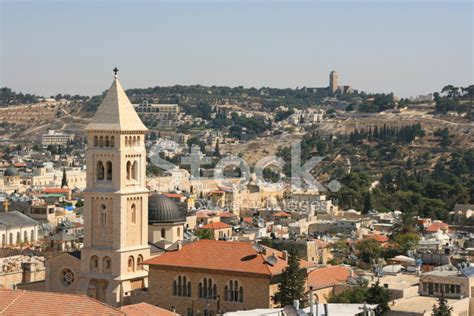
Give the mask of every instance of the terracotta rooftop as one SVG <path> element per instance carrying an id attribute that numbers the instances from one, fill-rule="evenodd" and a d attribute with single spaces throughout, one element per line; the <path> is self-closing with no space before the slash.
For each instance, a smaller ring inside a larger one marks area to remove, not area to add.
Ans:
<path id="1" fill-rule="evenodd" d="M 210 230 L 222 229 L 231 228 L 232 226 L 222 222 L 214 222 L 198 227 L 201 229 L 212 229 Z"/>
<path id="2" fill-rule="evenodd" d="M 442 222 L 434 222 L 424 230 L 427 232 L 432 233 L 438 232 L 436 231 L 440 230 L 447 230 L 449 226 L 446 224 Z"/>
<path id="3" fill-rule="evenodd" d="M 41 191 L 44 193 L 69 193 L 70 189 L 68 188 L 46 188 Z"/>
<path id="4" fill-rule="evenodd" d="M 126 314 L 128 316 L 175 316 L 179 315 L 175 313 L 162 308 L 157 307 L 147 303 L 137 303 L 139 304 L 135 304 L 121 307 L 120 310 Z"/>
<path id="5" fill-rule="evenodd" d="M 288 213 L 281 211 L 278 212 L 272 215 L 275 217 L 288 217 L 292 216 Z"/>
<path id="6" fill-rule="evenodd" d="M 266 247 L 266 254 L 256 252 L 250 242 L 233 242 L 210 240 L 202 240 L 182 246 L 182 250 L 165 253 L 147 260 L 145 263 L 159 268 L 180 267 L 184 268 L 227 271 L 232 272 L 270 276 L 281 274 L 287 263 L 283 258 L 281 252 L 270 248 Z M 274 252 L 278 259 L 276 264 L 272 266 L 266 262 L 266 257 L 272 255 Z M 301 266 L 304 267 L 310 266 L 308 262 L 301 260 Z"/>
<path id="7" fill-rule="evenodd" d="M 43 316 L 52 315 L 125 315 L 124 313 L 112 307 L 86 296 L 35 291 L 0 289 L 0 315 L 6 316 L 7 315 L 39 315 Z"/>
<path id="8" fill-rule="evenodd" d="M 229 218 L 233 218 L 237 216 L 236 215 L 232 213 L 226 212 L 221 212 L 220 214 L 219 212 L 219 217 Z"/>
<path id="9" fill-rule="evenodd" d="M 247 223 L 253 223 L 253 218 L 251 217 L 243 217 L 243 221 Z"/>
<path id="10" fill-rule="evenodd" d="M 314 270 L 308 273 L 308 287 L 311 286 L 315 289 L 319 289 L 329 287 L 341 283 L 345 283 L 350 277 L 350 271 L 348 267 L 342 266 L 331 266 L 323 268 Z"/>
<path id="11" fill-rule="evenodd" d="M 384 243 L 388 242 L 389 238 L 387 236 L 379 234 L 370 234 L 365 237 L 365 239 L 371 239 L 375 240 L 380 243 Z"/>
<path id="12" fill-rule="evenodd" d="M 183 196 L 182 194 L 174 193 L 164 193 L 162 194 L 169 198 L 182 198 Z"/>

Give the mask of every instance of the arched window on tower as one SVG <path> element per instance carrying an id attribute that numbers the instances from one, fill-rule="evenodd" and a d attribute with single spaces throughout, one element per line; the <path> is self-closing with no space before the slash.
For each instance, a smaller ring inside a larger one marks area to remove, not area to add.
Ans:
<path id="1" fill-rule="evenodd" d="M 114 136 L 111 136 L 110 147 L 114 147 L 115 145 L 115 140 Z"/>
<path id="2" fill-rule="evenodd" d="M 98 137 L 96 136 L 94 136 L 93 146 L 96 147 L 98 146 Z"/>
<path id="3" fill-rule="evenodd" d="M 135 266 L 134 257 L 132 256 L 131 255 L 128 259 L 128 272 L 134 272 L 135 270 Z"/>
<path id="4" fill-rule="evenodd" d="M 106 166 L 106 172 L 107 170 L 106 176 L 107 180 L 112 180 L 112 163 L 111 161 L 107 161 Z"/>
<path id="5" fill-rule="evenodd" d="M 92 272 L 97 272 L 98 270 L 98 257 L 94 255 L 94 256 L 91 257 L 90 266 L 91 273 Z"/>
<path id="6" fill-rule="evenodd" d="M 135 147 L 136 145 L 136 138 L 137 137 L 133 136 L 132 141 L 132 146 Z"/>
<path id="7" fill-rule="evenodd" d="M 140 136 L 137 136 L 137 139 L 136 146 L 140 146 Z"/>
<path id="8" fill-rule="evenodd" d="M 131 212 L 130 210 L 131 216 L 131 223 L 134 224 L 136 223 L 136 215 L 137 217 L 136 210 L 136 205 L 134 202 L 131 206 Z"/>
<path id="9" fill-rule="evenodd" d="M 103 147 L 104 145 L 104 141 L 103 136 L 100 136 L 99 139 L 99 147 Z"/>
<path id="10" fill-rule="evenodd" d="M 161 238 L 164 239 L 165 239 L 166 235 L 166 231 L 165 228 L 162 228 L 161 231 Z"/>
<path id="11" fill-rule="evenodd" d="M 97 176 L 97 180 L 103 180 L 104 178 L 104 166 L 102 161 L 98 161 L 97 163 L 96 170 Z"/>
<path id="12" fill-rule="evenodd" d="M 137 260 L 137 270 L 142 270 L 144 269 L 143 264 L 143 257 L 142 255 L 138 255 Z"/>
<path id="13" fill-rule="evenodd" d="M 136 161 L 134 161 L 132 168 L 132 178 L 133 180 L 137 180 L 138 178 L 138 162 Z"/>
<path id="14" fill-rule="evenodd" d="M 131 174 L 132 170 L 131 163 L 130 161 L 127 161 L 126 166 L 126 176 L 127 180 L 130 180 L 131 178 Z"/>
<path id="15" fill-rule="evenodd" d="M 105 147 L 110 147 L 110 145 L 109 136 L 105 136 Z"/>
<path id="16" fill-rule="evenodd" d="M 21 243 L 21 236 L 20 232 L 17 232 L 16 243 L 17 245 Z"/>
<path id="17" fill-rule="evenodd" d="M 100 215 L 100 222 L 102 226 L 105 226 L 107 223 L 107 210 L 105 205 L 103 204 L 101 204 L 99 209 Z"/>
<path id="18" fill-rule="evenodd" d="M 23 243 L 24 241 L 25 243 L 28 242 L 28 232 L 26 231 L 24 231 Z"/>
<path id="19" fill-rule="evenodd" d="M 102 267 L 102 271 L 106 273 L 107 273 L 111 271 L 111 261 L 110 257 L 107 257 L 107 256 L 103 258 Z"/>
<path id="20" fill-rule="evenodd" d="M 125 136 L 125 147 L 128 147 L 129 143 L 128 145 L 129 142 L 129 140 L 128 136 Z"/>

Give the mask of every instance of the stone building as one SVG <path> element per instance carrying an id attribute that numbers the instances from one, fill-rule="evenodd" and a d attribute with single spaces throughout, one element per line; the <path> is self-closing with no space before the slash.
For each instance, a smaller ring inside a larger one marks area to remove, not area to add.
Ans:
<path id="1" fill-rule="evenodd" d="M 145 181 L 146 155 L 144 142 L 147 129 L 139 118 L 116 77 L 92 120 L 86 128 L 88 145 L 86 152 L 87 174 L 87 185 L 84 195 L 84 245 L 79 256 L 62 255 L 70 261 L 58 259 L 48 262 L 47 290 L 55 289 L 57 285 L 64 292 L 74 288 L 74 292 L 95 298 L 112 306 L 120 306 L 129 303 L 134 291 L 147 287 L 148 272 L 142 268 L 144 260 L 148 259 L 150 252 L 148 241 L 148 192 Z M 62 282 L 66 275 L 71 282 Z"/>
<path id="2" fill-rule="evenodd" d="M 182 315 L 214 315 L 218 312 L 224 312 L 260 308 L 270 308 L 274 306 L 271 297 L 278 290 L 279 276 L 287 265 L 287 253 L 265 247 L 261 252 L 257 252 L 249 242 L 233 242 L 209 240 L 202 240 L 181 246 L 175 251 L 168 252 L 144 262 L 149 265 L 149 303 L 167 309 L 176 309 L 176 312 Z M 308 263 L 302 260 L 301 267 L 308 267 Z"/>
<path id="3" fill-rule="evenodd" d="M 4 212 L 0 213 L 0 237 L 1 247 L 13 246 L 17 246 L 23 243 L 28 243 L 35 242 L 38 238 L 38 229 L 39 223 L 27 216 L 17 211 L 12 211 L 10 212 Z"/>

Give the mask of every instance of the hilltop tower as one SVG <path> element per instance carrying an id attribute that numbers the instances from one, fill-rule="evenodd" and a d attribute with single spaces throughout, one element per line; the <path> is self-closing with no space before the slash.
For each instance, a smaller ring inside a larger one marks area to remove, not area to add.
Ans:
<path id="1" fill-rule="evenodd" d="M 336 92 L 338 88 L 338 76 L 337 72 L 333 70 L 330 74 L 329 77 L 329 91 L 331 95 L 334 95 Z"/>
<path id="2" fill-rule="evenodd" d="M 128 303 L 132 290 L 147 287 L 148 274 L 141 265 L 151 255 L 148 243 L 148 191 L 145 183 L 146 153 L 144 143 L 147 129 L 138 116 L 120 84 L 116 73 L 114 80 L 92 120 L 86 128 L 88 146 L 86 152 L 87 174 L 87 187 L 84 193 L 84 246 L 81 253 L 81 269 L 76 292 L 93 297 L 112 306 L 119 306 Z"/>

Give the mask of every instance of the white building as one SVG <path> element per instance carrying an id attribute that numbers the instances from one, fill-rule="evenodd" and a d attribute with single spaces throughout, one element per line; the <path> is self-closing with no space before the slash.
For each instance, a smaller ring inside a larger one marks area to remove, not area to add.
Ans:
<path id="1" fill-rule="evenodd" d="M 38 238 L 38 227 L 39 223 L 27 216 L 19 212 L 15 211 L 5 212 L 0 213 L 0 239 L 2 248 L 11 245 L 19 245 L 23 243 L 35 242 Z"/>

